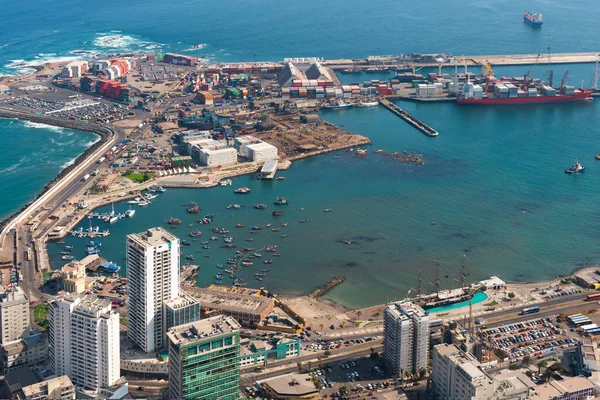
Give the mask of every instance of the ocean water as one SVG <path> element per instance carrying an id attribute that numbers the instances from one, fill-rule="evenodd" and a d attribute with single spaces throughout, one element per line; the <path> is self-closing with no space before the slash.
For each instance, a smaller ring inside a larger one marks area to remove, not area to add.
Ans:
<path id="1" fill-rule="evenodd" d="M 65 167 L 71 163 L 88 147 L 99 139 L 97 135 L 35 123 L 12 120 L 0 119 L 0 138 L 2 153 L 0 160 L 0 187 L 3 193 L 0 203 L 0 219 L 6 217 L 19 209 L 26 203 L 32 200 L 39 191 Z"/>
<path id="2" fill-rule="evenodd" d="M 598 199 L 600 195 L 600 162 L 593 159 L 600 150 L 598 102 L 552 106 L 479 108 L 459 106 L 451 103 L 427 104 L 400 102 L 401 106 L 437 129 L 441 136 L 430 139 L 382 107 L 323 112 L 324 118 L 351 131 L 369 136 L 374 143 L 368 150 L 405 151 L 426 154 L 426 164 L 422 166 L 401 163 L 371 152 L 364 159 L 343 151 L 295 162 L 289 171 L 281 172 L 285 181 L 257 181 L 248 176 L 235 178 L 233 187 L 220 187 L 208 190 L 170 189 L 148 207 L 139 209 L 133 219 L 120 221 L 110 227 L 112 235 L 103 240 L 102 255 L 124 266 L 125 235 L 157 225 L 166 226 L 166 219 L 177 216 L 184 222 L 172 232 L 190 241 L 189 232 L 197 228 L 203 232 L 203 240 L 211 236 L 210 227 L 195 224 L 196 217 L 188 215 L 181 204 L 196 201 L 204 213 L 216 214 L 214 225 L 229 229 L 240 249 L 247 246 L 259 249 L 275 243 L 281 256 L 270 266 L 259 264 L 243 269 L 241 275 L 253 286 L 263 285 L 283 293 L 306 293 L 335 276 L 345 276 L 347 281 L 330 292 L 327 297 L 349 307 L 370 305 L 405 296 L 409 289 L 417 286 L 418 271 L 422 268 L 425 290 L 433 280 L 436 262 L 440 262 L 444 287 L 457 287 L 463 253 L 467 258 L 468 281 L 474 281 L 497 275 L 506 280 L 529 281 L 568 273 L 578 267 L 600 262 Z M 215 266 L 233 255 L 233 250 L 222 249 L 222 240 L 200 254 L 200 241 L 182 250 L 185 255 L 192 254 L 201 268 L 198 285 L 210 284 L 220 270 Z M 272 217 L 273 202 L 278 195 L 291 199 L 283 217 Z M 253 236 L 248 231 L 251 225 L 279 225 L 283 220 L 290 223 L 277 234 L 266 228 Z M 588 168 L 583 175 L 573 176 L 563 173 L 577 158 Z M 76 245 L 75 256 L 84 256 L 85 240 L 68 238 L 67 242 Z M 53 266 L 61 267 L 60 246 L 52 245 L 50 249 Z M 253 275 L 265 267 L 271 270 L 263 282 L 255 282 Z M 246 196 L 233 194 L 233 189 L 241 186 L 252 187 L 252 193 Z M 225 207 L 233 202 L 245 205 L 241 210 L 229 211 Z M 268 211 L 254 210 L 253 204 L 268 203 Z M 128 205 L 116 204 L 117 211 L 124 211 Z M 245 229 L 235 228 L 236 223 L 246 223 Z M 334 208 L 330 214 L 322 212 L 327 207 Z M 80 226 L 87 228 L 90 223 L 86 219 Z M 253 243 L 244 242 L 245 238 L 255 238 Z M 342 240 L 354 240 L 350 246 Z"/>
<path id="3" fill-rule="evenodd" d="M 290 0 L 283 4 L 275 0 L 249 2 L 238 0 L 205 4 L 190 0 L 167 2 L 160 0 L 133 0 L 121 7 L 99 6 L 95 3 L 66 0 L 59 4 L 41 0 L 5 0 L 0 20 L 0 73 L 8 74 L 25 70 L 24 65 L 42 63 L 47 60 L 131 51 L 153 52 L 160 51 L 184 52 L 220 61 L 281 60 L 285 57 L 307 57 L 348 58 L 382 54 L 447 52 L 457 55 L 524 53 L 546 52 L 549 46 L 553 52 L 582 51 L 596 51 L 597 45 L 595 25 L 600 18 L 600 9 L 594 0 L 533 0 L 527 3 L 529 10 L 542 12 L 546 21 L 542 29 L 536 30 L 524 24 L 522 17 L 524 3 L 517 0 L 470 0 L 449 3 L 441 0 L 402 2 L 385 0 L 361 1 L 334 0 L 327 2 L 315 0 Z M 201 49 L 193 50 L 193 45 L 203 45 Z"/>

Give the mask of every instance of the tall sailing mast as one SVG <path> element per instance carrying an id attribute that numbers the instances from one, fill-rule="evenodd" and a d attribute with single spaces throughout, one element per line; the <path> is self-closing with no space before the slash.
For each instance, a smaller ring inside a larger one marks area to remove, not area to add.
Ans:
<path id="1" fill-rule="evenodd" d="M 465 269 L 466 259 L 466 255 L 463 255 L 463 261 L 462 265 L 460 281 L 461 285 L 461 287 L 464 291 L 465 285 L 465 276 L 466 278 Z"/>

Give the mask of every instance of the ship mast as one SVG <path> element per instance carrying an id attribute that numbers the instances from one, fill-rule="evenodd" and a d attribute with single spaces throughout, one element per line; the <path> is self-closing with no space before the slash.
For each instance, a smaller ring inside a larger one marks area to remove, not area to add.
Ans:
<path id="1" fill-rule="evenodd" d="M 440 266 L 439 262 L 437 263 L 436 264 L 436 278 L 435 282 L 436 294 L 439 294 L 440 288 Z"/>
<path id="2" fill-rule="evenodd" d="M 466 259 L 466 255 L 463 255 L 463 261 L 461 271 L 461 275 L 460 279 L 461 285 L 461 287 L 464 291 L 465 285 L 465 276 L 466 278 L 465 269 Z"/>

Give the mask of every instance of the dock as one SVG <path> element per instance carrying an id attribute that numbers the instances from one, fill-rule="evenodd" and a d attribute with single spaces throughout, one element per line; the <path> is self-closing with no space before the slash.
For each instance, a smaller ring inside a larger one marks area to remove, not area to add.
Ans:
<path id="1" fill-rule="evenodd" d="M 408 123 L 428 136 L 435 137 L 439 135 L 437 131 L 410 114 L 385 98 L 379 99 L 380 104 L 401 118 Z"/>
<path id="2" fill-rule="evenodd" d="M 276 175 L 278 163 L 277 160 L 267 160 L 264 164 L 260 172 L 260 178 L 270 180 L 274 179 L 275 175 Z"/>

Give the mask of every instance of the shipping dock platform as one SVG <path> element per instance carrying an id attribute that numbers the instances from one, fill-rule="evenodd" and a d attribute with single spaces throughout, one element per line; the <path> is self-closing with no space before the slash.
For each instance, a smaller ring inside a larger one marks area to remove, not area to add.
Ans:
<path id="1" fill-rule="evenodd" d="M 392 112 L 414 127 L 422 132 L 426 135 L 431 137 L 435 137 L 439 135 L 437 131 L 421 121 L 385 98 L 379 99 L 379 103 Z"/>

